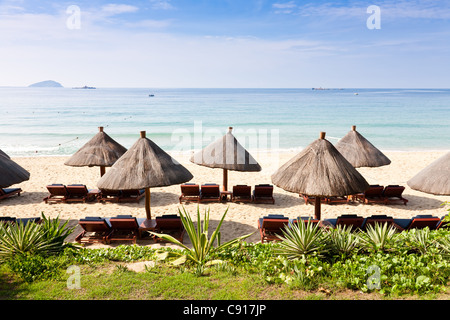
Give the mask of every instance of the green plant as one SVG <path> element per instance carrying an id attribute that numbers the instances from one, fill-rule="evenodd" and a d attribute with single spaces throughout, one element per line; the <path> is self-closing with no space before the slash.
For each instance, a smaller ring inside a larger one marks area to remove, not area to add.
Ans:
<path id="1" fill-rule="evenodd" d="M 183 206 L 183 212 L 179 209 L 178 209 L 183 225 L 192 244 L 192 248 L 190 248 L 173 237 L 169 235 L 152 232 L 149 233 L 180 246 L 186 250 L 180 253 L 176 252 L 174 253 L 180 256 L 180 257 L 171 263 L 177 265 L 182 264 L 187 261 L 193 262 L 197 266 L 196 273 L 198 275 L 202 275 L 205 267 L 223 262 L 221 260 L 214 260 L 210 258 L 212 254 L 222 251 L 236 243 L 250 236 L 251 234 L 245 235 L 231 240 L 225 243 L 221 244 L 221 237 L 220 228 L 228 211 L 228 207 L 223 215 L 217 227 L 208 239 L 209 233 L 210 209 L 205 209 L 203 221 L 202 224 L 199 206 L 197 209 L 197 223 L 195 224 L 192 220 L 189 214 Z M 217 247 L 214 247 L 214 244 L 217 239 Z"/>
<path id="2" fill-rule="evenodd" d="M 342 226 L 338 225 L 335 229 L 330 229 L 328 238 L 330 249 L 333 253 L 338 255 L 344 258 L 358 251 L 359 237 L 355 233 L 351 231 L 353 226 Z"/>
<path id="3" fill-rule="evenodd" d="M 376 222 L 374 226 L 370 225 L 366 226 L 366 232 L 359 233 L 360 245 L 361 243 L 362 247 L 368 250 L 379 251 L 389 251 L 394 243 L 396 236 L 396 228 L 386 223 L 380 224 Z"/>
<path id="4" fill-rule="evenodd" d="M 14 255 L 21 254 L 54 254 L 63 251 L 65 248 L 74 245 L 64 242 L 65 238 L 74 230 L 67 228 L 67 222 L 61 226 L 59 218 L 52 220 L 47 219 L 42 212 L 43 223 L 32 222 L 24 223 L 20 222 L 11 224 L 0 224 L 0 259 L 6 259 Z"/>
<path id="5" fill-rule="evenodd" d="M 318 224 L 313 224 L 310 220 L 306 222 L 301 221 L 298 223 L 289 222 L 289 225 L 282 230 L 283 236 L 278 236 L 282 240 L 278 248 L 276 248 L 276 253 L 285 256 L 289 259 L 293 259 L 304 258 L 305 256 L 315 254 L 320 255 L 326 252 L 326 235 L 322 230 Z"/>

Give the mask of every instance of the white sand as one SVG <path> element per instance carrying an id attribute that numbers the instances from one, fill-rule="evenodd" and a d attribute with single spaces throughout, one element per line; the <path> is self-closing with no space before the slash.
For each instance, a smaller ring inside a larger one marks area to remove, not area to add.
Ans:
<path id="1" fill-rule="evenodd" d="M 30 180 L 14 186 L 21 187 L 24 191 L 20 197 L 15 196 L 0 202 L 0 216 L 31 217 L 40 216 L 42 211 L 47 217 L 54 218 L 58 216 L 63 220 L 70 219 L 70 225 L 77 225 L 78 219 L 88 216 L 110 217 L 120 214 L 130 214 L 139 218 L 145 218 L 144 199 L 138 203 L 104 204 L 95 202 L 62 204 L 46 204 L 42 199 L 48 195 L 46 185 L 54 183 L 72 184 L 77 183 L 86 184 L 89 189 L 95 188 L 101 172 L 98 167 L 89 168 L 85 167 L 80 168 L 65 166 L 64 162 L 68 157 L 29 157 L 31 158 L 12 158 L 31 173 Z M 448 212 L 441 204 L 446 201 L 450 201 L 450 196 L 436 196 L 413 190 L 407 186 L 406 182 L 422 169 L 447 152 L 384 152 L 393 161 L 390 165 L 377 168 L 362 168 L 358 169 L 370 184 L 378 184 L 382 185 L 397 184 L 405 186 L 404 197 L 409 200 L 407 205 L 350 204 L 322 205 L 322 219 L 337 217 L 342 214 L 357 214 L 365 217 L 375 214 L 384 214 L 398 218 L 409 218 L 418 214 L 429 214 L 441 217 Z M 221 229 L 223 241 L 249 233 L 256 232 L 246 241 L 255 242 L 260 240 L 257 225 L 258 218 L 268 214 L 283 214 L 292 218 L 299 216 L 314 216 L 314 206 L 306 204 L 297 194 L 289 193 L 275 186 L 274 192 L 275 204 L 231 203 L 208 203 L 200 204 L 201 213 L 206 208 L 210 207 L 211 231 L 216 226 L 228 206 L 229 210 Z M 252 154 L 264 169 L 260 172 L 228 172 L 229 190 L 236 184 L 247 184 L 252 186 L 262 183 L 271 183 L 270 175 L 296 153 L 286 153 L 277 155 L 260 153 Z M 152 217 L 176 213 L 181 206 L 178 200 L 180 193 L 180 185 L 151 189 L 151 199 Z M 188 155 L 173 155 L 173 157 L 186 167 L 195 177 L 189 182 L 222 184 L 222 170 L 203 167 L 190 163 Z M 198 203 L 184 203 L 185 208 L 192 214 L 196 213 Z M 137 244 L 159 246 L 148 240 Z M 71 238 L 72 240 L 82 229 L 78 226 Z M 184 242 L 189 243 L 186 236 Z"/>

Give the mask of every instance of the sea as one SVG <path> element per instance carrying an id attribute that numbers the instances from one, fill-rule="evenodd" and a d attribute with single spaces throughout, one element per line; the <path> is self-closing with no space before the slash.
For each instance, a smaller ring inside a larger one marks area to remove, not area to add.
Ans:
<path id="1" fill-rule="evenodd" d="M 72 155 L 95 135 L 101 126 L 108 135 L 126 148 L 130 148 L 138 139 L 141 131 L 164 150 L 171 153 L 196 151 L 224 135 L 230 128 L 240 143 L 250 151 L 300 151 L 319 137 L 320 132 L 326 132 L 326 138 L 334 144 L 351 130 L 351 126 L 355 125 L 358 132 L 381 151 L 437 151 L 450 149 L 450 89 L 369 89 L 347 88 L 326 89 L 320 88 L 258 89 L 146 88 L 104 88 L 88 89 L 20 87 L 0 87 L 0 149 L 12 157 L 49 156 Z"/>

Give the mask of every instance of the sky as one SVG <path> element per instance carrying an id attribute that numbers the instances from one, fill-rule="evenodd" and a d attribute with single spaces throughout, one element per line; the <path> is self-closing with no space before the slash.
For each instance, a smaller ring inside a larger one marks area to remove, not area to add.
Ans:
<path id="1" fill-rule="evenodd" d="M 26 86 L 39 81 L 54 80 L 66 87 L 82 86 L 138 88 L 438 88 L 450 88 L 450 1 L 427 0 L 421 1 L 319 1 L 281 0 L 146 0 L 124 1 L 83 0 L 60 1 L 0 0 L 0 86 Z"/>

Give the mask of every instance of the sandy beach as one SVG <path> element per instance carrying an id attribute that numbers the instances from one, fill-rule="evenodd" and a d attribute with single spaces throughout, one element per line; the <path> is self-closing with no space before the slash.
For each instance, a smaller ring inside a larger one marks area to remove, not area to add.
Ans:
<path id="1" fill-rule="evenodd" d="M 54 218 L 58 216 L 64 221 L 69 219 L 69 225 L 77 226 L 74 232 L 68 240 L 72 241 L 81 230 L 77 224 L 79 219 L 88 216 L 110 217 L 120 214 L 129 214 L 139 218 L 145 218 L 144 199 L 138 203 L 104 204 L 96 202 L 61 204 L 46 204 L 43 200 L 48 194 L 46 185 L 54 183 L 70 184 L 79 183 L 85 184 L 89 189 L 95 188 L 100 175 L 99 167 L 70 167 L 63 164 L 68 157 L 53 156 L 55 157 L 18 157 L 12 159 L 30 172 L 30 180 L 14 186 L 23 188 L 23 192 L 20 197 L 15 196 L 0 202 L 0 216 L 29 217 L 38 217 L 43 212 L 47 217 Z M 357 168 L 370 184 L 398 184 L 406 187 L 403 196 L 409 200 L 408 205 L 350 204 L 322 205 L 322 219 L 333 218 L 343 214 L 357 214 L 365 217 L 375 214 L 384 214 L 399 218 L 409 218 L 418 214 L 430 214 L 440 217 L 448 212 L 440 205 L 446 201 L 450 201 L 450 196 L 436 196 L 413 190 L 407 186 L 406 182 L 422 169 L 447 152 L 441 151 L 431 152 L 383 152 L 393 161 L 390 165 L 377 168 Z M 231 203 L 206 203 L 200 204 L 201 213 L 206 208 L 210 207 L 211 228 L 215 228 L 227 207 L 229 207 L 226 219 L 221 229 L 223 241 L 249 233 L 256 232 L 246 241 L 253 242 L 261 241 L 256 227 L 258 218 L 270 214 L 283 214 L 292 218 L 300 216 L 314 216 L 314 206 L 306 204 L 297 194 L 289 193 L 275 186 L 274 191 L 275 204 Z M 271 174 L 297 153 L 287 152 L 281 154 L 252 153 L 264 170 L 260 172 L 240 172 L 230 171 L 228 175 L 229 191 L 235 184 L 245 184 L 253 186 L 262 183 L 271 183 Z M 180 185 L 151 189 L 151 199 L 152 217 L 176 213 L 181 206 L 178 200 L 180 193 Z M 208 183 L 222 184 L 222 170 L 203 167 L 189 162 L 189 155 L 171 155 L 189 170 L 195 176 L 191 181 L 199 184 Z M 191 215 L 196 213 L 197 203 L 182 203 Z M 150 240 L 140 240 L 137 245 L 161 246 Z M 87 247 L 98 247 L 104 245 L 90 245 Z M 187 236 L 184 242 L 189 243 Z"/>

